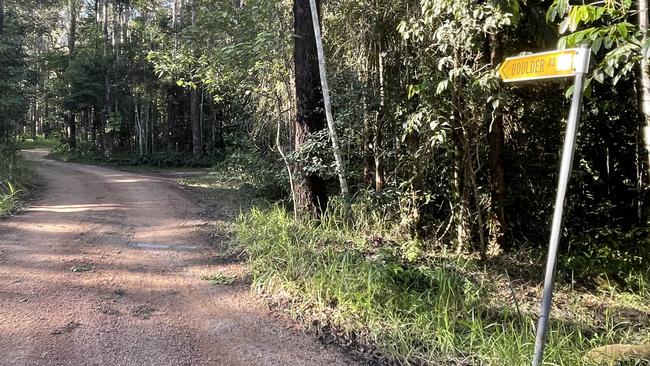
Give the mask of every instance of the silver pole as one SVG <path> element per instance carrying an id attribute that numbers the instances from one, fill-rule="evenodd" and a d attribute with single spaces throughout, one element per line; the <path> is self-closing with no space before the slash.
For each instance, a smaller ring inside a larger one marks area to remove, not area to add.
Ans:
<path id="1" fill-rule="evenodd" d="M 575 57 L 576 76 L 575 77 L 573 97 L 566 128 L 564 145 L 561 158 L 561 165 L 557 193 L 554 210 L 546 269 L 543 296 L 541 306 L 541 314 L 538 322 L 534 354 L 532 365 L 539 366 L 543 359 L 547 331 L 554 286 L 556 264 L 562 226 L 563 211 L 568 183 L 571 175 L 582 102 L 584 82 L 589 63 L 590 53 L 588 46 L 581 46 L 579 52 Z"/>
<path id="2" fill-rule="evenodd" d="M 341 193 L 347 202 L 349 196 L 349 191 L 344 163 L 340 151 L 336 129 L 332 112 L 329 88 L 326 73 L 326 69 L 320 24 L 317 4 L 315 0 L 310 0 L 310 7 L 317 49 L 320 77 L 327 122 L 330 134 L 331 143 L 339 178 Z"/>

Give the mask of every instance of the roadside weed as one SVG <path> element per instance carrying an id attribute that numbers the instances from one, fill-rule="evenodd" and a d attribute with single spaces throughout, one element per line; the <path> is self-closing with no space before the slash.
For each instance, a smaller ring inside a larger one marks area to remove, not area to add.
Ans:
<path id="1" fill-rule="evenodd" d="M 220 272 L 217 272 L 217 273 L 206 275 L 201 276 L 200 279 L 208 282 L 213 285 L 217 285 L 219 284 L 226 285 L 230 285 L 234 283 L 237 278 L 236 276 L 228 276 Z"/>

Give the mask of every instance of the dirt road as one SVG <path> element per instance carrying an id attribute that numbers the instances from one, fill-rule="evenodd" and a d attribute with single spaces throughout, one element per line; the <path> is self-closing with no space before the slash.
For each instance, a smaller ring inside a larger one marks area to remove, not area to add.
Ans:
<path id="1" fill-rule="evenodd" d="M 43 151 L 28 153 L 48 186 L 41 198 L 22 215 L 0 222 L 0 365 L 347 365 L 355 363 L 336 349 L 324 347 L 314 339 L 295 330 L 287 323 L 274 319 L 254 297 L 245 283 L 237 282 L 231 285 L 214 285 L 200 279 L 202 275 L 242 270 L 240 265 L 219 264 L 202 225 L 197 206 L 171 181 L 143 174 L 128 173 L 104 168 L 45 160 Z"/>

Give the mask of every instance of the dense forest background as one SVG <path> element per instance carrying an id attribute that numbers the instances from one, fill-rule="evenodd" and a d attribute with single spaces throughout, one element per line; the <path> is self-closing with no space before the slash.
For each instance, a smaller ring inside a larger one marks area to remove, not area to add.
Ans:
<path id="1" fill-rule="evenodd" d="M 596 61 L 588 86 L 578 150 L 568 203 L 563 249 L 574 271 L 594 274 L 602 271 L 623 278 L 627 270 L 648 264 L 648 162 L 643 137 L 643 73 L 638 65 L 647 49 L 634 3 L 622 2 L 569 7 L 567 1 L 455 1 L 331 0 L 320 4 L 334 115 L 351 194 L 353 219 L 381 224 L 385 230 L 378 238 L 412 238 L 408 252 L 415 257 L 442 252 L 477 253 L 484 257 L 544 247 L 550 221 L 570 80 L 504 86 L 494 72 L 505 56 L 590 42 Z M 266 168 L 260 170 L 273 198 L 291 201 L 298 217 L 319 218 L 323 211 L 345 205 L 338 195 L 337 168 L 326 127 L 308 1 L 105 0 L 33 1 L 2 0 L 0 24 L 0 138 L 5 150 L 18 141 L 39 136 L 59 138 L 63 145 L 58 149 L 84 159 L 134 165 L 175 166 L 182 165 L 209 166 L 238 151 Z"/>

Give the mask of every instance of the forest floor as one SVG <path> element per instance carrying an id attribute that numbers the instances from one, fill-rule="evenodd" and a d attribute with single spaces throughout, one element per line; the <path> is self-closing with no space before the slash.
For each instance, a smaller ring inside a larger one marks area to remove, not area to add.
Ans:
<path id="1" fill-rule="evenodd" d="M 250 280 L 244 265 L 230 259 L 216 242 L 228 240 L 228 233 L 209 223 L 216 221 L 228 225 L 239 212 L 237 192 L 224 190 L 220 201 L 210 209 L 214 217 L 206 218 L 195 194 L 182 189 L 177 183 L 178 178 L 163 174 L 127 172 L 100 167 L 47 160 L 45 150 L 33 150 L 26 153 L 46 186 L 41 198 L 32 203 L 23 214 L 0 222 L 0 365 L 342 365 L 357 364 L 356 360 L 335 348 L 323 345 L 283 318 L 276 318 L 250 290 Z"/>

